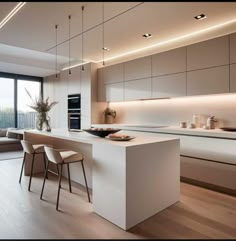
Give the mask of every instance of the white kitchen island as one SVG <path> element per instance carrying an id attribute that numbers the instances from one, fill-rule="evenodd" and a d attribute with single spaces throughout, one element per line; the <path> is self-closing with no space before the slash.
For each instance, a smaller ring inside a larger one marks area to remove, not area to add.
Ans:
<path id="1" fill-rule="evenodd" d="M 89 185 L 92 189 L 92 203 L 94 212 L 123 229 L 127 230 L 180 200 L 180 146 L 179 139 L 148 136 L 138 136 L 133 140 L 125 142 L 108 140 L 104 138 L 96 137 L 84 132 L 69 132 L 65 130 L 52 130 L 52 132 L 28 131 L 24 131 L 24 139 L 36 143 L 41 143 L 50 144 L 57 148 L 67 148 L 76 151 L 80 151 L 85 157 L 85 167 Z M 71 179 L 84 185 L 79 163 L 74 163 L 71 167 Z M 43 162 L 36 161 L 35 172 L 44 171 Z M 28 176 L 31 160 L 26 158 L 25 173 Z M 118 133 L 126 133 L 124 131 Z"/>

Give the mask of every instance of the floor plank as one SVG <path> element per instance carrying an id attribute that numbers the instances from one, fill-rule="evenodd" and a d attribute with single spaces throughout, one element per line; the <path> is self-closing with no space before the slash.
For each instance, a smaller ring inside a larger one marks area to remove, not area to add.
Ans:
<path id="1" fill-rule="evenodd" d="M 32 192 L 27 192 L 29 177 L 23 176 L 21 185 L 18 181 L 22 159 L 9 159 L 0 163 L 0 238 L 23 239 L 33 238 L 46 239 L 144 239 L 217 239 L 236 239 L 236 198 L 232 196 L 220 193 L 185 183 L 181 183 L 181 200 L 177 203 L 132 228 L 126 232 L 94 213 L 92 209 L 92 204 L 88 202 L 85 188 L 76 183 L 72 182 L 73 193 L 69 193 L 67 180 L 63 178 L 62 183 L 62 189 L 60 199 L 60 213 L 55 210 L 57 190 L 57 176 L 49 174 L 49 180 L 46 181 L 44 197 L 43 201 L 39 198 L 42 185 L 42 175 L 34 176 L 32 180 Z"/>

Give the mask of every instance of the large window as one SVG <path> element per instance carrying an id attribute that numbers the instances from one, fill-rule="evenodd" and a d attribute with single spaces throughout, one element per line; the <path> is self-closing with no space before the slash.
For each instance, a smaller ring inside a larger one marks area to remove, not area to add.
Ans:
<path id="1" fill-rule="evenodd" d="M 35 128 L 35 120 L 36 114 L 34 110 L 29 107 L 32 103 L 31 98 L 27 95 L 26 88 L 33 99 L 38 98 L 42 94 L 41 89 L 42 91 L 42 78 L 36 77 L 19 75 L 3 73 L 0 73 L 0 128 L 16 127 L 21 128 Z"/>

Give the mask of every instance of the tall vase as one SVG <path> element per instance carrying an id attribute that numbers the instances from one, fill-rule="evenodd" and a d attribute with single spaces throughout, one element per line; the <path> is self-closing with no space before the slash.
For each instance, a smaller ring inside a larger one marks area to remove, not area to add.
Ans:
<path id="1" fill-rule="evenodd" d="M 49 117 L 47 112 L 38 112 L 36 116 L 36 129 L 40 130 L 41 132 L 44 128 L 45 125 L 45 130 L 50 132 L 51 131 L 50 122 L 50 117 Z"/>

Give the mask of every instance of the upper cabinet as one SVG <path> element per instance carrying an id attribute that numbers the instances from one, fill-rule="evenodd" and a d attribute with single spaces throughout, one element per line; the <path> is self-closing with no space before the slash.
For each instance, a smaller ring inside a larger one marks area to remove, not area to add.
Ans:
<path id="1" fill-rule="evenodd" d="M 112 83 L 123 82 L 124 78 L 124 65 L 122 62 L 121 64 L 117 64 L 109 66 L 102 68 L 99 69 L 100 74 L 100 78 L 102 78 L 104 82 L 104 84 L 108 84 Z"/>
<path id="2" fill-rule="evenodd" d="M 147 56 L 149 57 L 145 57 L 137 59 L 130 61 L 124 63 L 124 81 L 131 80 L 146 78 L 151 77 L 151 56 Z"/>
<path id="3" fill-rule="evenodd" d="M 124 84 L 122 81 L 121 83 L 107 84 L 105 86 L 105 95 L 106 101 L 124 101 Z"/>
<path id="4" fill-rule="evenodd" d="M 184 72 L 186 71 L 186 47 L 176 49 L 172 50 L 161 53 L 156 54 L 152 56 L 152 76 L 157 76 L 169 74 Z"/>
<path id="5" fill-rule="evenodd" d="M 187 71 L 188 71 L 213 67 L 230 64 L 229 63 L 229 36 L 225 36 L 213 39 L 187 46 Z"/>
<path id="6" fill-rule="evenodd" d="M 230 36 L 230 63 L 236 63 L 236 33 L 232 34 Z"/>
<path id="7" fill-rule="evenodd" d="M 187 95 L 204 95 L 211 94 L 228 93 L 229 91 L 229 66 L 222 66 L 218 67 L 205 69 L 187 72 Z"/>
<path id="8" fill-rule="evenodd" d="M 236 92 L 236 64 L 231 64 L 230 67 L 230 92 Z"/>

